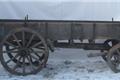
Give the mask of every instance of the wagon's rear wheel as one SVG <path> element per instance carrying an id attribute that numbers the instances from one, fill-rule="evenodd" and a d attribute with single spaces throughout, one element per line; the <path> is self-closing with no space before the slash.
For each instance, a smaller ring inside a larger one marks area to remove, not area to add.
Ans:
<path id="1" fill-rule="evenodd" d="M 114 39 L 109 39 L 105 41 L 104 44 L 105 45 L 107 45 L 108 49 L 106 50 L 101 50 L 101 52 L 106 52 L 107 50 L 107 52 L 115 45 L 119 43 L 119 41 Z M 102 58 L 106 61 L 107 61 L 107 54 L 103 55 L 102 54 Z"/>
<path id="2" fill-rule="evenodd" d="M 1 50 L 0 57 L 1 57 L 0 59 L 2 64 L 6 70 L 13 74 L 18 75 L 23 75 L 34 74 L 38 72 L 45 66 L 48 59 L 48 55 L 49 55 L 47 46 L 44 39 L 36 32 L 30 29 L 26 28 L 20 28 L 22 29 L 17 29 L 14 31 L 13 31 L 6 36 L 3 40 L 1 44 Z M 7 49 L 5 49 L 4 45 L 5 45 L 9 46 L 9 50 Z"/>
<path id="3" fill-rule="evenodd" d="M 114 73 L 120 72 L 120 43 L 116 45 L 110 49 L 107 55 L 107 60 L 108 64 L 112 70 L 112 71 L 116 72 Z"/>

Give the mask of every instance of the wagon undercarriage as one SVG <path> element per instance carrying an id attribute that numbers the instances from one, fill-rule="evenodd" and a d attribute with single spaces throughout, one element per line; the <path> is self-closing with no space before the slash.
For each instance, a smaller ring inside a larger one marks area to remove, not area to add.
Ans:
<path id="1" fill-rule="evenodd" d="M 5 69 L 11 73 L 17 75 L 25 75 L 38 73 L 45 66 L 48 59 L 49 54 L 49 50 L 54 51 L 54 47 L 71 48 L 82 48 L 88 50 L 99 50 L 101 51 L 101 55 L 103 58 L 114 72 L 119 72 L 120 70 L 119 66 L 120 62 L 120 42 L 119 44 L 120 36 L 119 32 L 120 30 L 120 22 L 108 21 L 67 21 L 47 20 L 28 20 L 24 19 L 26 20 L 0 20 L 0 46 L 1 47 L 0 54 L 0 60 Z M 105 42 L 101 43 L 97 43 L 96 44 L 95 39 L 106 39 Z M 89 43 L 84 43 L 83 40 L 87 38 L 88 42 Z M 68 40 L 68 42 L 59 42 L 59 40 Z M 74 40 L 78 40 L 80 41 L 79 43 L 75 43 Z"/>

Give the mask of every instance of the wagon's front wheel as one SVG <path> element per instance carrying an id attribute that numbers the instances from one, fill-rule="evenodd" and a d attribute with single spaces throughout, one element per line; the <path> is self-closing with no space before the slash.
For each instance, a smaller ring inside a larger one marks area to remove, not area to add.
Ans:
<path id="1" fill-rule="evenodd" d="M 9 33 L 3 40 L 1 44 L 1 47 L 0 60 L 4 68 L 9 72 L 16 75 L 25 75 L 34 74 L 38 72 L 45 66 L 48 59 L 48 55 L 49 55 L 47 46 L 44 39 L 39 34 L 33 30 L 26 28 L 22 28 L 20 29 L 16 29 L 16 30 Z M 4 45 L 6 45 L 10 46 L 9 49 L 10 50 L 6 49 L 5 49 Z M 11 57 L 9 57 L 8 53 L 9 53 L 13 56 Z"/>
<path id="2" fill-rule="evenodd" d="M 114 39 L 109 39 L 105 41 L 104 44 L 105 45 L 109 48 L 106 50 L 101 50 L 101 52 L 107 52 L 114 46 L 119 43 L 119 41 Z M 107 54 L 103 55 L 102 56 L 103 60 L 107 61 Z"/>
<path id="3" fill-rule="evenodd" d="M 108 64 L 113 72 L 118 73 L 116 72 L 120 72 L 120 43 L 116 45 L 110 49 L 107 55 L 107 60 Z"/>

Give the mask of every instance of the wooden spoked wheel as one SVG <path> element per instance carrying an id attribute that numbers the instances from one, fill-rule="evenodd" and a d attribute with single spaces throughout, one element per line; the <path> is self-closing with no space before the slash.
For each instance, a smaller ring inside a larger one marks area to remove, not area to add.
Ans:
<path id="1" fill-rule="evenodd" d="M 107 55 L 107 60 L 108 64 L 112 70 L 112 71 L 116 73 L 119 72 L 120 72 L 120 43 L 116 45 L 110 49 Z"/>
<path id="2" fill-rule="evenodd" d="M 107 52 L 115 45 L 119 43 L 119 41 L 114 39 L 109 39 L 105 41 L 104 44 L 105 45 L 107 45 L 108 49 L 106 50 L 101 50 L 101 52 Z M 106 61 L 107 61 L 107 54 L 103 55 L 102 54 L 102 58 Z"/>
<path id="3" fill-rule="evenodd" d="M 49 55 L 48 49 L 45 41 L 39 34 L 40 33 L 38 33 L 33 30 L 26 28 L 19 28 L 21 29 L 17 29 L 9 33 L 3 40 L 1 44 L 1 48 L 0 59 L 3 66 L 7 71 L 13 74 L 18 75 L 23 75 L 36 74 L 38 72 L 45 66 L 48 59 L 48 55 Z M 8 45 L 7 46 L 7 47 L 4 46 Z"/>

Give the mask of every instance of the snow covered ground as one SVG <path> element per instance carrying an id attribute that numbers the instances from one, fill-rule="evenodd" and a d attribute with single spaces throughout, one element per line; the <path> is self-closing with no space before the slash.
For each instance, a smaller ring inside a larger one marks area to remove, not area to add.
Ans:
<path id="1" fill-rule="evenodd" d="M 54 53 L 50 53 L 49 62 L 48 60 L 47 67 L 42 70 L 42 71 L 35 75 L 23 76 L 15 76 L 10 74 L 4 70 L 2 66 L 0 66 L 0 80 L 120 80 L 120 73 L 113 73 L 107 65 L 105 61 L 100 57 L 96 57 L 88 58 L 87 55 L 88 53 L 93 52 L 93 51 L 85 51 L 81 49 L 70 49 L 56 48 L 56 51 Z M 96 51 L 94 51 L 94 52 L 98 52 Z"/>

